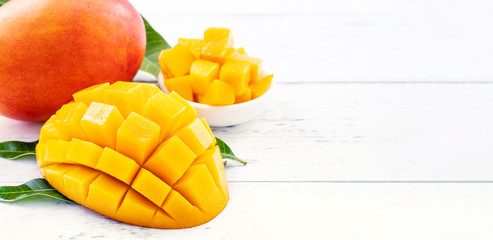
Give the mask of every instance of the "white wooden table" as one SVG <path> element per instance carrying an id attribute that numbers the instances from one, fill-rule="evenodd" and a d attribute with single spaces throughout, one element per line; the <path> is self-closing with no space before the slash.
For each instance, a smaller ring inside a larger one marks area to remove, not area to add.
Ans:
<path id="1" fill-rule="evenodd" d="M 275 73 L 276 87 L 270 103 L 258 117 L 247 123 L 233 127 L 213 129 L 214 133 L 228 143 L 236 154 L 249 162 L 246 167 L 231 163 L 226 169 L 231 191 L 231 199 L 227 207 L 216 219 L 202 226 L 183 230 L 162 230 L 142 228 L 116 222 L 78 205 L 54 201 L 6 203 L 0 203 L 0 239 L 297 239 L 493 239 L 493 2 L 486 0 L 459 1 L 451 0 L 414 1 L 410 0 L 338 1 L 310 0 L 302 1 L 220 0 L 198 1 L 142 1 L 132 0 L 133 4 L 173 46 L 179 37 L 201 37 L 204 30 L 212 25 L 232 28 L 236 46 L 244 46 L 250 54 L 264 59 L 269 70 Z M 0 185 L 16 185 L 40 176 L 35 163 L 27 160 L 15 161 L 0 159 Z M 0 140 L 36 140 L 39 136 L 40 123 L 19 122 L 0 117 Z"/>

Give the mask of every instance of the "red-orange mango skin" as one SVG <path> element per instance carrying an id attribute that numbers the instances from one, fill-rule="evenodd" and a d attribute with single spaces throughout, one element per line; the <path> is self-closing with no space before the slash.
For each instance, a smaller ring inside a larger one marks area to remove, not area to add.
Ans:
<path id="1" fill-rule="evenodd" d="M 29 121 L 45 121 L 64 104 L 72 100 L 72 94 L 91 85 L 106 82 L 131 81 L 139 69 L 145 53 L 146 41 L 146 33 L 142 18 L 132 5 L 126 0 L 12 0 L 0 7 L 0 114 L 10 118 Z"/>

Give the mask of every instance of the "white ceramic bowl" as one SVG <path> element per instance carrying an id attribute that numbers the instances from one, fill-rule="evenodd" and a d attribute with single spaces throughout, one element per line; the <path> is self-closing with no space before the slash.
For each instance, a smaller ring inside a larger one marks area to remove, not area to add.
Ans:
<path id="1" fill-rule="evenodd" d="M 213 127 L 222 127 L 236 125 L 250 120 L 254 118 L 262 109 L 272 93 L 274 84 L 273 80 L 269 89 L 261 96 L 255 99 L 242 103 L 225 106 L 212 106 L 204 104 L 188 101 L 196 110 L 199 118 L 205 118 L 209 125 Z M 165 93 L 169 93 L 168 89 L 165 87 L 163 74 L 159 72 L 158 81 L 158 85 Z"/>

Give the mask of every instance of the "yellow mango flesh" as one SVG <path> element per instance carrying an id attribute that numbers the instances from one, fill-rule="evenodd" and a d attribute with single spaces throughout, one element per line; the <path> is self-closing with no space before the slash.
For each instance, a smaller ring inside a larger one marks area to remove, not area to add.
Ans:
<path id="1" fill-rule="evenodd" d="M 47 141 L 47 139 L 55 138 L 58 139 L 64 139 L 68 140 L 69 138 L 61 134 L 63 133 L 59 131 L 57 127 L 56 128 L 54 122 L 57 116 L 53 115 L 45 122 L 45 124 L 41 127 L 39 143 L 43 143 Z"/>
<path id="2" fill-rule="evenodd" d="M 163 50 L 158 58 L 161 66 L 167 69 L 171 75 L 171 77 L 177 77 L 182 76 L 186 74 L 190 71 L 190 67 L 193 62 L 196 58 L 190 50 L 189 48 L 180 43 L 179 43 L 170 49 Z"/>
<path id="3" fill-rule="evenodd" d="M 68 136 L 73 136 L 80 139 L 86 140 L 87 137 L 81 126 L 80 121 L 87 110 L 87 106 L 81 102 L 74 103 L 72 102 L 64 105 L 56 112 L 54 122 L 55 127 L 63 132 Z"/>
<path id="4" fill-rule="evenodd" d="M 230 30 L 226 28 L 208 28 L 204 33 L 203 46 L 201 54 L 201 58 L 212 61 L 217 62 L 222 65 L 226 57 L 227 52 L 229 48 L 233 47 L 234 42 L 232 34 Z"/>
<path id="5" fill-rule="evenodd" d="M 140 164 L 143 164 L 152 151 L 155 149 L 159 142 L 160 132 L 160 126 L 157 124 L 136 113 L 132 112 L 122 124 L 117 133 L 117 139 L 116 150 L 121 153 L 132 158 Z"/>
<path id="6" fill-rule="evenodd" d="M 204 42 L 223 41 L 227 43 L 228 47 L 232 47 L 234 42 L 231 30 L 227 28 L 222 28 L 213 27 L 206 29 L 204 32 Z"/>
<path id="7" fill-rule="evenodd" d="M 100 146 L 105 147 L 115 148 L 116 144 L 116 135 L 118 130 L 124 119 L 120 112 L 115 106 L 102 103 L 93 102 L 89 107 L 80 122 L 83 130 L 88 137 L 89 141 L 90 141 Z"/>
<path id="8" fill-rule="evenodd" d="M 249 56 L 248 55 L 239 53 L 241 51 L 238 51 L 238 54 L 234 54 L 228 57 L 227 60 L 230 61 L 236 61 L 245 62 L 250 64 L 250 73 L 251 73 L 250 77 L 250 81 L 253 82 L 257 82 L 260 78 L 260 77 L 262 70 L 262 62 L 264 62 L 260 59 Z"/>
<path id="9" fill-rule="evenodd" d="M 232 33 L 228 28 L 208 28 L 204 33 L 203 39 L 196 39 L 180 38 L 177 45 L 173 49 L 163 50 L 159 58 L 159 62 L 164 79 L 164 83 L 167 89 L 176 92 L 187 100 L 214 106 L 222 106 L 243 103 L 254 99 L 265 93 L 270 88 L 270 81 L 267 85 L 265 80 L 260 82 L 266 75 L 262 66 L 264 60 L 247 55 L 245 48 L 233 48 L 234 43 Z M 170 62 L 176 65 L 180 65 L 183 68 L 180 74 L 186 75 L 178 77 L 170 69 L 170 64 L 165 63 Z M 214 80 L 219 80 L 232 86 L 233 91 L 229 86 L 223 84 L 219 84 Z M 178 56 L 178 52 L 183 53 L 183 60 Z M 176 54 L 169 54 L 172 52 Z"/>
<path id="10" fill-rule="evenodd" d="M 230 105 L 235 102 L 235 91 L 234 86 L 228 83 L 218 80 L 214 80 L 209 86 L 206 91 L 204 95 L 199 99 L 199 102 L 213 106 L 221 106 Z"/>
<path id="11" fill-rule="evenodd" d="M 168 90 L 169 91 L 173 91 L 177 92 L 180 96 L 187 100 L 192 101 L 193 101 L 192 80 L 191 76 L 189 75 L 178 77 L 165 79 L 165 85 Z"/>
<path id="12" fill-rule="evenodd" d="M 169 95 L 154 91 L 152 87 L 133 83 L 129 85 L 105 86 L 103 90 L 98 87 L 84 90 L 84 94 L 76 94 L 78 101 L 67 104 L 42 127 L 40 141 L 36 149 L 37 163 L 43 176 L 50 184 L 67 197 L 97 212 L 123 222 L 146 227 L 161 228 L 184 228 L 196 226 L 208 222 L 219 214 L 225 207 L 229 199 L 226 176 L 221 156 L 211 131 L 204 119 L 196 119 L 196 112 L 184 99 L 174 92 Z M 100 102 L 90 102 L 89 107 L 84 108 L 91 98 L 79 96 L 92 96 L 91 91 L 99 91 L 104 96 L 96 99 Z M 118 106 L 108 105 L 126 97 L 133 98 L 135 102 L 123 101 L 118 104 L 127 113 L 122 115 Z"/>
<path id="13" fill-rule="evenodd" d="M 250 87 L 246 87 L 244 92 L 243 93 L 243 94 L 235 96 L 235 103 L 241 103 L 249 101 L 252 99 L 252 92 Z"/>
<path id="14" fill-rule="evenodd" d="M 194 120 L 197 114 L 194 108 L 189 105 L 186 101 L 173 91 L 170 95 L 160 92 L 148 99 L 144 107 L 143 113 L 142 115 L 148 119 L 160 125 L 161 132 L 159 142 L 160 142 L 165 138 L 175 133 L 174 132 Z"/>
<path id="15" fill-rule="evenodd" d="M 103 97 L 104 99 L 104 103 L 116 106 L 125 119 L 131 112 L 141 113 L 144 103 L 144 89 L 142 84 L 137 84 L 130 82 L 117 82 L 103 89 L 104 93 Z"/>
<path id="16" fill-rule="evenodd" d="M 252 84 L 250 86 L 252 94 L 252 99 L 257 98 L 264 94 L 270 87 L 271 83 L 272 83 L 273 75 L 271 74 Z"/>
<path id="17" fill-rule="evenodd" d="M 219 77 L 219 80 L 226 82 L 233 85 L 234 89 L 235 95 L 239 95 L 243 94 L 246 88 L 250 82 L 251 75 L 250 68 L 250 63 L 241 61 L 228 61 L 222 66 Z"/>
<path id="18" fill-rule="evenodd" d="M 191 84 L 193 92 L 197 94 L 204 94 L 207 87 L 212 81 L 219 78 L 219 74 L 220 68 L 219 64 L 210 61 L 202 60 L 196 60 L 192 65 L 190 70 Z"/>
<path id="19" fill-rule="evenodd" d="M 101 83 L 103 84 L 98 84 L 87 88 L 73 94 L 73 97 L 75 102 L 82 102 L 87 106 L 88 106 L 93 102 L 103 102 L 103 96 L 102 91 L 111 84 L 107 83 Z"/>
<path id="20" fill-rule="evenodd" d="M 195 39 L 179 38 L 177 42 L 187 47 L 195 58 L 199 59 L 201 55 L 203 44 L 203 40 L 201 39 Z"/>

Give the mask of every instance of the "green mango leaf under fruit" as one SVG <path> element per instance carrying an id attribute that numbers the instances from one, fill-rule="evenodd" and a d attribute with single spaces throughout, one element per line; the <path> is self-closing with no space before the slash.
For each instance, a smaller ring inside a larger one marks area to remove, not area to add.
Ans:
<path id="1" fill-rule="evenodd" d="M 12 202 L 31 197 L 38 196 L 51 198 L 68 202 L 74 202 L 67 198 L 60 193 L 49 184 L 46 180 L 41 178 L 37 178 L 29 181 L 24 184 L 16 186 L 4 186 L 0 187 L 0 202 Z"/>
<path id="2" fill-rule="evenodd" d="M 35 148 L 38 142 L 39 141 L 29 142 L 14 141 L 10 141 L 8 142 L 4 142 L 0 143 L 0 157 L 8 159 L 16 159 L 27 156 L 35 156 Z"/>

